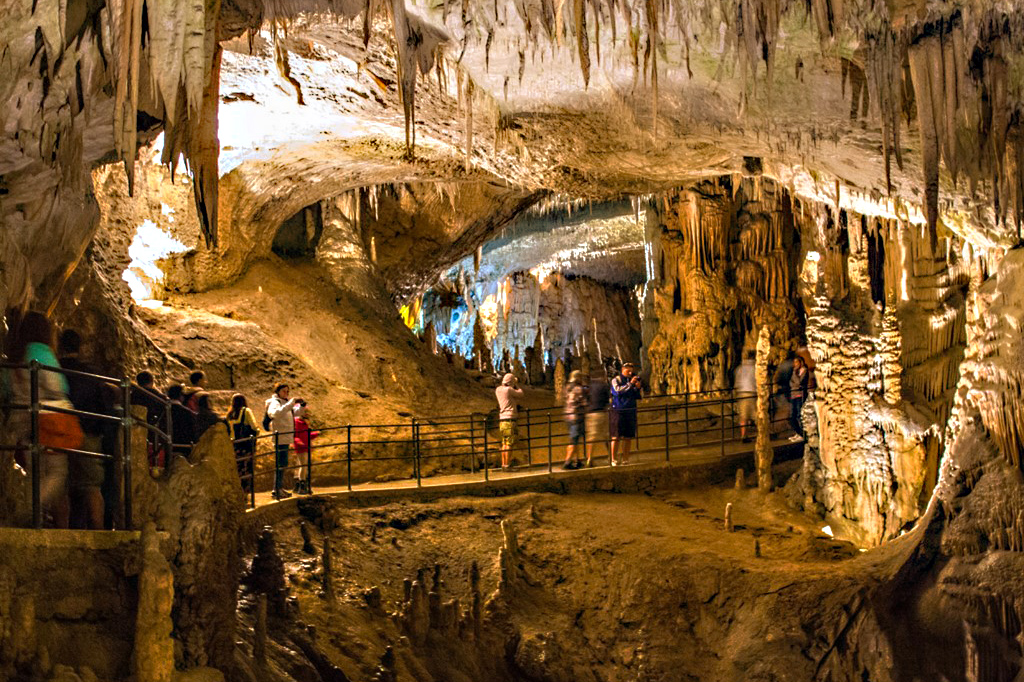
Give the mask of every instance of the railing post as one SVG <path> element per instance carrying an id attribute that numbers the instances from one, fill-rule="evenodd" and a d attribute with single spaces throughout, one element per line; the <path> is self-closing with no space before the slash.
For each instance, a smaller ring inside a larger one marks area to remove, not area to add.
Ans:
<path id="1" fill-rule="evenodd" d="M 731 387 L 729 392 L 730 400 L 730 414 L 731 418 L 730 431 L 730 439 L 735 441 L 736 435 L 736 408 L 735 389 Z"/>
<path id="2" fill-rule="evenodd" d="M 346 428 L 347 432 L 346 444 L 347 476 L 347 488 L 350 493 L 352 490 L 352 448 L 351 425 L 350 423 Z"/>
<path id="3" fill-rule="evenodd" d="M 532 468 L 532 442 L 530 425 L 530 421 L 532 412 L 528 407 L 525 411 L 526 413 L 526 432 L 527 466 Z"/>
<path id="4" fill-rule="evenodd" d="M 421 466 L 420 441 L 420 427 L 415 418 L 414 417 L 412 426 L 413 430 L 414 445 L 415 469 L 416 481 L 417 487 L 421 487 L 422 484 L 421 479 Z"/>
<path id="5" fill-rule="evenodd" d="M 33 360 L 30 364 L 30 449 L 32 476 L 32 503 L 33 525 L 37 529 L 42 527 L 41 484 L 41 450 L 39 440 L 40 433 L 39 422 L 39 361 Z"/>
<path id="6" fill-rule="evenodd" d="M 312 476 L 313 454 L 313 441 L 312 432 L 308 424 L 306 428 L 307 436 L 307 444 L 306 485 L 306 494 L 312 494 Z"/>
<path id="7" fill-rule="evenodd" d="M 684 414 L 685 436 L 685 442 L 686 446 L 690 446 L 690 433 L 689 410 L 689 391 L 684 394 Z"/>
<path id="8" fill-rule="evenodd" d="M 165 476 L 174 455 L 173 451 L 174 447 L 173 426 L 173 412 L 171 403 L 168 399 L 165 403 L 166 448 L 164 454 L 164 469 L 163 473 Z M 253 477 L 252 485 L 255 486 L 255 478 Z M 253 463 L 253 471 L 255 471 L 255 463 Z"/>
<path id="9" fill-rule="evenodd" d="M 280 467 L 280 460 L 278 450 L 278 431 L 275 429 L 272 435 L 274 467 L 274 481 L 273 488 L 275 497 L 279 497 L 283 486 L 283 481 L 280 480 L 284 477 Z M 281 481 L 281 485 L 279 487 L 279 481 Z"/>
<path id="10" fill-rule="evenodd" d="M 484 429 L 483 458 L 484 468 L 484 480 L 489 482 L 489 465 L 488 442 L 488 432 L 485 420 Z M 499 429 L 500 427 L 500 419 L 499 421 Z"/>
<path id="11" fill-rule="evenodd" d="M 255 488 L 255 473 L 256 461 L 257 439 L 256 435 L 251 435 L 251 449 L 249 457 L 249 485 L 250 501 L 252 509 L 256 507 Z"/>
<path id="12" fill-rule="evenodd" d="M 665 406 L 664 422 L 665 430 L 665 461 L 670 462 L 670 449 L 669 434 L 670 430 L 669 419 L 669 407 L 666 401 Z"/>
<path id="13" fill-rule="evenodd" d="M 723 391 L 720 395 L 721 399 L 720 404 L 720 436 L 721 440 L 720 447 L 720 456 L 724 461 L 725 455 L 725 396 Z"/>
<path id="14" fill-rule="evenodd" d="M 548 409 L 547 414 L 548 439 L 547 448 L 547 460 L 548 472 L 549 474 L 553 472 L 553 455 L 552 450 L 553 446 L 552 439 L 553 438 L 551 412 Z"/>
<path id="15" fill-rule="evenodd" d="M 476 470 L 476 461 L 475 438 L 475 418 L 473 414 L 470 414 L 470 467 L 471 473 L 475 474 Z M 485 431 L 486 429 L 486 423 L 485 425 Z"/>
<path id="16" fill-rule="evenodd" d="M 122 452 L 124 519 L 125 529 L 129 530 L 133 528 L 132 507 L 132 478 L 131 447 L 133 418 L 131 412 L 131 392 L 130 381 L 126 378 L 122 378 L 121 382 L 122 396 Z"/>

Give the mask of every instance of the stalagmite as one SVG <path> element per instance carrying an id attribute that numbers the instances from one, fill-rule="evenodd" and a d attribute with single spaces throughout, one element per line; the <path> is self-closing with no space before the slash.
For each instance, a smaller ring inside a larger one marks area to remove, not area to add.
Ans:
<path id="1" fill-rule="evenodd" d="M 322 558 L 322 585 L 324 597 L 329 601 L 333 601 L 334 597 L 332 566 L 332 557 L 330 537 L 328 536 L 324 538 Z"/>
<path id="2" fill-rule="evenodd" d="M 755 370 L 757 389 L 757 411 L 756 420 L 757 432 L 755 450 L 757 465 L 758 488 L 763 492 L 770 492 L 772 488 L 772 462 L 774 451 L 770 443 L 770 425 L 769 412 L 771 397 L 771 378 L 769 372 L 769 357 L 771 349 L 771 331 L 765 326 L 759 331 L 756 349 Z"/>
<path id="3" fill-rule="evenodd" d="M 256 664 L 256 670 L 262 670 L 266 665 L 266 594 L 261 594 L 256 596 L 256 625 L 253 630 L 253 663 Z"/>
<path id="4" fill-rule="evenodd" d="M 144 528 L 140 538 L 141 558 L 135 631 L 135 644 L 134 648 L 135 662 L 134 670 L 136 679 L 157 682 L 171 682 L 175 670 L 174 641 L 171 636 L 172 628 L 172 606 L 174 599 L 174 578 L 169 563 L 160 550 L 160 535 L 153 523 L 148 523 Z"/>
<path id="5" fill-rule="evenodd" d="M 302 551 L 307 554 L 314 554 L 316 551 L 315 547 L 312 542 L 311 534 L 308 525 L 305 520 L 301 520 L 299 524 L 300 534 L 303 542 Z"/>
<path id="6" fill-rule="evenodd" d="M 733 505 L 731 502 L 726 504 L 725 510 L 724 525 L 725 530 L 730 533 L 734 531 L 733 515 L 732 514 L 733 509 Z"/>
<path id="7" fill-rule="evenodd" d="M 746 488 L 746 478 L 745 471 L 741 468 L 736 470 L 735 478 L 735 482 L 734 486 L 736 490 L 742 490 Z"/>

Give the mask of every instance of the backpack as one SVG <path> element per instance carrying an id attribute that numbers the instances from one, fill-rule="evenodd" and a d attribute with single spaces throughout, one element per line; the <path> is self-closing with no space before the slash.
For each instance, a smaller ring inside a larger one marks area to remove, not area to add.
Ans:
<path id="1" fill-rule="evenodd" d="M 271 418 L 269 412 L 265 412 L 262 423 L 262 427 L 264 431 L 270 431 L 272 424 Z"/>

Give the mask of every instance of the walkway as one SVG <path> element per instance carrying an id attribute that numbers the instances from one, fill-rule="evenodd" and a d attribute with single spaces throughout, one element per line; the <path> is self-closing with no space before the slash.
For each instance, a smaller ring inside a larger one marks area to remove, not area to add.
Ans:
<path id="1" fill-rule="evenodd" d="M 595 457 L 595 466 L 579 470 L 563 470 L 560 461 L 549 466 L 546 461 L 529 466 L 521 466 L 507 472 L 497 468 L 483 471 L 422 476 L 418 484 L 415 478 L 354 484 L 317 486 L 313 490 L 314 496 L 351 496 L 355 498 L 379 498 L 383 495 L 390 496 L 415 497 L 417 490 L 430 497 L 443 492 L 446 496 L 479 494 L 487 489 L 505 489 L 511 482 L 516 489 L 525 490 L 542 486 L 554 478 L 562 481 L 591 473 L 601 473 L 612 476 L 664 467 L 693 470 L 695 474 L 720 464 L 734 464 L 737 468 L 744 466 L 749 471 L 753 462 L 754 444 L 735 440 L 725 443 L 724 454 L 720 443 L 675 447 L 671 448 L 666 461 L 664 448 L 643 450 L 632 454 L 630 465 L 610 467 L 607 456 Z M 795 443 L 784 437 L 770 441 L 777 462 L 787 454 L 802 451 L 803 441 Z M 272 498 L 270 491 L 255 493 L 255 507 L 260 508 L 282 504 Z M 300 495 L 285 500 L 284 503 L 293 504 L 292 500 L 305 497 Z"/>

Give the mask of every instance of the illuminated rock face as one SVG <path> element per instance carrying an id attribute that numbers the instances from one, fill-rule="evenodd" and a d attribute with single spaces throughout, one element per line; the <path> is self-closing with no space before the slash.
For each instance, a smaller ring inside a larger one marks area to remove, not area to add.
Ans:
<path id="1" fill-rule="evenodd" d="M 648 213 L 647 232 L 650 279 L 644 301 L 644 337 L 653 388 L 659 392 L 674 393 L 729 388 L 743 350 L 753 350 L 760 327 L 767 325 L 772 332 L 772 344 L 779 349 L 794 348 L 802 331 L 795 288 L 799 242 L 789 193 L 772 180 L 740 177 L 725 177 L 654 200 Z"/>

